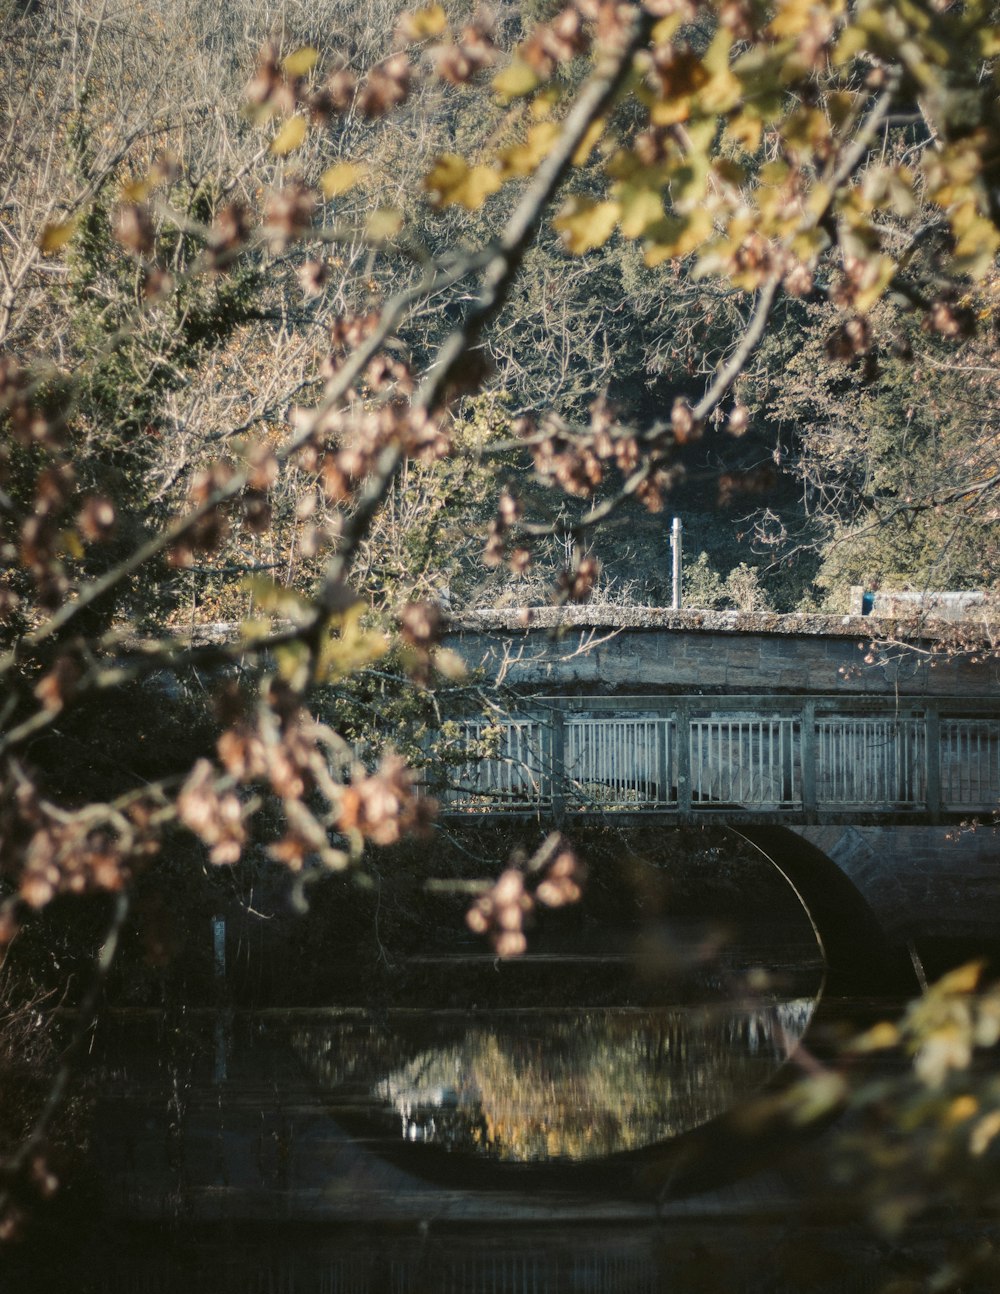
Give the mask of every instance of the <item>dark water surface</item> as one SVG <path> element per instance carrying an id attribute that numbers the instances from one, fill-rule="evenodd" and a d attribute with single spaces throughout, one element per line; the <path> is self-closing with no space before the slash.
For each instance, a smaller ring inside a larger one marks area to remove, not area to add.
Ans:
<path id="1" fill-rule="evenodd" d="M 768 1173 L 740 1177 L 735 1166 L 717 1160 L 712 1180 L 685 1188 L 691 1142 L 781 1075 L 813 1020 L 824 977 L 819 950 L 795 898 L 780 912 L 769 890 L 763 908 L 748 896 L 746 921 L 715 932 L 709 911 L 664 925 L 661 914 L 612 926 L 589 918 L 534 938 L 527 959 L 502 964 L 450 923 L 407 948 L 387 976 L 343 973 L 353 988 L 326 1004 L 259 1006 L 240 1001 L 220 978 L 214 1005 L 112 1006 L 93 1037 L 89 1077 L 95 1098 L 87 1178 L 73 1189 L 81 1223 L 60 1250 L 0 1281 L 3 1294 L 74 1290 L 98 1294 L 421 1294 L 432 1291 L 547 1294 L 551 1291 L 860 1291 L 878 1288 L 867 1261 L 843 1269 L 844 1249 L 864 1258 L 866 1239 L 791 1219 L 789 1183 Z M 803 1285 L 775 1256 L 804 1240 L 819 1260 L 824 1277 Z M 331 957 L 348 955 L 331 939 Z"/>
<path id="2" fill-rule="evenodd" d="M 368 1220 L 371 1208 L 399 1217 L 415 1208 L 403 1187 L 410 1177 L 439 1176 L 450 1166 L 458 1183 L 473 1171 L 488 1186 L 490 1166 L 562 1167 L 572 1186 L 572 1168 L 672 1140 L 724 1112 L 762 1087 L 788 1058 L 807 1026 L 815 1001 L 805 997 L 744 1004 L 719 1002 L 670 1008 L 541 1008 L 492 1011 L 319 1009 L 259 1012 L 195 1011 L 171 1021 L 142 1012 L 113 1014 L 103 1025 L 95 1080 L 99 1089 L 96 1151 L 106 1199 L 116 1213 L 146 1218 L 270 1216 Z"/>

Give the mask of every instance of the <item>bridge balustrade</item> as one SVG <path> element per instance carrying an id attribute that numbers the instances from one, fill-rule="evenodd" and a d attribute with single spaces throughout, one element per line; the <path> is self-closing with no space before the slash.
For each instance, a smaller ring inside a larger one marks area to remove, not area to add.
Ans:
<path id="1" fill-rule="evenodd" d="M 457 744 L 469 756 L 455 768 L 441 797 L 443 811 L 456 813 L 661 814 L 683 821 L 932 821 L 1000 809 L 1000 705 L 984 716 L 984 702 L 897 703 L 891 698 L 751 697 L 588 698 L 574 697 L 535 698 L 505 717 L 459 721 Z"/>

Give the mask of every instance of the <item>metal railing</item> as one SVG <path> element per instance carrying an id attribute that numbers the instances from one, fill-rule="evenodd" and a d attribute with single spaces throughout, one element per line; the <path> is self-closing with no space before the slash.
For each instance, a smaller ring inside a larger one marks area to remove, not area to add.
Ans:
<path id="1" fill-rule="evenodd" d="M 661 813 L 686 821 L 723 818 L 728 821 L 927 820 L 990 813 L 1000 809 L 1000 704 L 940 700 L 898 703 L 891 698 L 817 697 L 797 698 L 760 696 L 615 698 L 537 697 L 503 718 L 459 720 L 457 744 L 469 756 L 453 770 L 441 798 L 444 812 Z"/>

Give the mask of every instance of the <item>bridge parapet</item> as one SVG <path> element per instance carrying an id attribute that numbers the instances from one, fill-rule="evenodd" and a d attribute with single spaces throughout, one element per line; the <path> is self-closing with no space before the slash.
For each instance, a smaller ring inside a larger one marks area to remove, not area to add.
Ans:
<path id="1" fill-rule="evenodd" d="M 676 823 L 933 823 L 995 812 L 1000 805 L 1000 704 L 937 699 L 903 703 L 888 698 L 829 696 L 778 697 L 758 694 L 722 696 L 536 697 L 501 718 L 458 720 L 457 746 L 471 755 L 456 767 L 442 797 L 442 811 L 451 814 L 550 814 L 554 816 L 660 816 Z"/>
<path id="2" fill-rule="evenodd" d="M 875 624 L 868 618 L 759 613 L 672 611 L 656 608 L 546 608 L 478 612 L 451 620 L 445 642 L 485 677 L 518 689 L 615 693 L 753 693 L 936 696 L 996 696 L 1000 681 L 1000 656 L 996 651 L 954 640 L 955 627 L 884 621 Z"/>

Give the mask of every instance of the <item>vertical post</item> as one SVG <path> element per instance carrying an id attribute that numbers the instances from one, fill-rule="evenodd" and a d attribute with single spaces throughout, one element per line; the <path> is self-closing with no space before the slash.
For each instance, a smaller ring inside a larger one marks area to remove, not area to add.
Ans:
<path id="1" fill-rule="evenodd" d="M 218 915 L 212 918 L 213 936 L 214 968 L 215 978 L 221 984 L 225 980 L 226 972 L 226 921 L 224 916 Z"/>
<path id="2" fill-rule="evenodd" d="M 666 806 L 671 803 L 671 767 L 673 753 L 671 749 L 671 715 L 660 712 L 656 717 L 657 755 L 656 773 L 657 785 L 656 799 L 658 804 Z"/>
<path id="3" fill-rule="evenodd" d="M 800 762 L 802 797 L 802 804 L 806 822 L 815 822 L 817 807 L 817 776 L 816 709 L 816 700 L 805 700 L 802 707 L 800 723 Z"/>
<path id="4" fill-rule="evenodd" d="M 226 1081 L 227 1075 L 228 1030 L 227 1012 L 217 1008 L 214 1023 L 214 1083 L 220 1084 Z M 212 918 L 214 971 L 217 993 L 221 996 L 224 985 L 226 972 L 226 921 L 224 916 L 218 914 Z"/>
<path id="5" fill-rule="evenodd" d="M 670 540 L 672 555 L 672 609 L 677 610 L 681 608 L 682 594 L 682 523 L 679 517 L 675 516 L 672 521 Z"/>
<path id="6" fill-rule="evenodd" d="M 924 732 L 924 743 L 926 786 L 926 806 L 932 822 L 940 822 L 941 808 L 941 746 L 940 714 L 937 702 L 929 702 L 925 709 Z"/>
<path id="7" fill-rule="evenodd" d="M 566 773 L 565 756 L 565 716 L 562 708 L 560 704 L 549 712 L 551 740 L 550 757 L 550 783 L 552 811 L 556 822 L 561 821 L 565 810 Z"/>
<path id="8" fill-rule="evenodd" d="M 691 737 L 690 711 L 688 704 L 682 701 L 677 703 L 674 715 L 676 742 L 677 798 L 679 815 L 688 815 L 691 810 Z"/>

